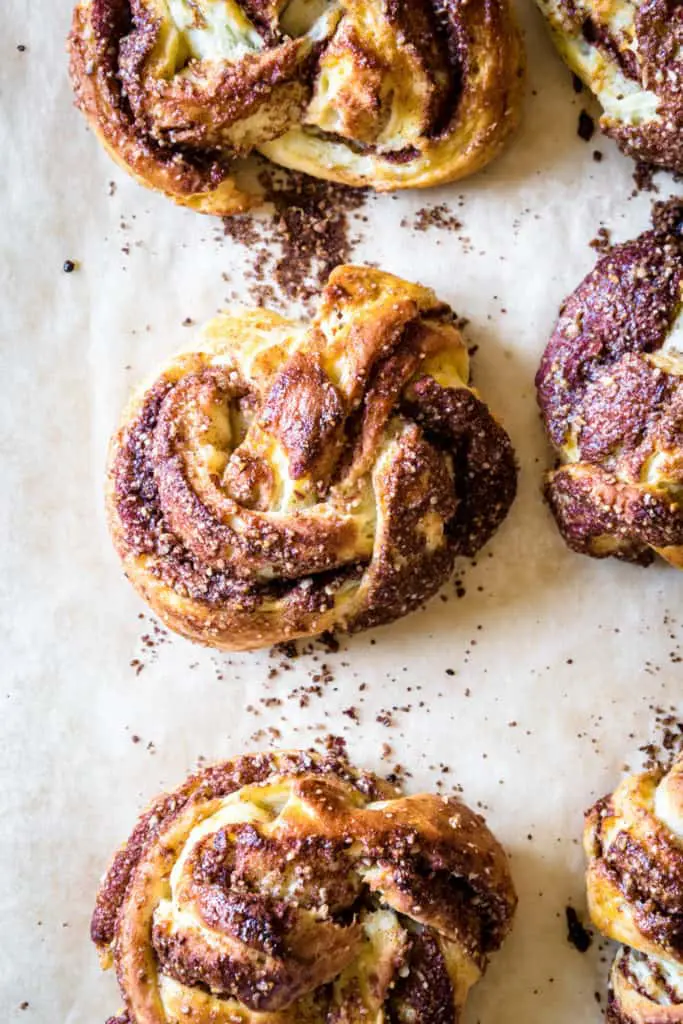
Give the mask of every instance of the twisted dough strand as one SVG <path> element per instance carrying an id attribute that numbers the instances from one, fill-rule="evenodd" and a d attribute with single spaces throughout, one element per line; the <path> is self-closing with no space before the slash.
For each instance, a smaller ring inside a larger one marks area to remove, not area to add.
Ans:
<path id="1" fill-rule="evenodd" d="M 547 476 L 547 498 L 566 542 L 575 550 L 596 557 L 614 556 L 647 565 L 657 553 L 676 567 L 683 567 L 683 206 L 678 199 L 656 207 L 653 229 L 635 240 L 612 248 L 565 303 L 537 373 L 538 397 L 549 436 L 563 464 Z"/>
<path id="2" fill-rule="evenodd" d="M 683 173 L 683 8 L 678 0 L 640 0 L 633 2 L 613 0 L 536 0 L 548 19 L 555 43 L 571 70 L 593 91 L 603 108 L 601 127 L 629 155 L 640 161 Z"/>
<path id="3" fill-rule="evenodd" d="M 92 922 L 92 935 L 106 967 L 115 964 L 129 1024 L 177 1024 L 188 1019 L 195 1024 L 377 1024 L 389 1020 L 402 1024 L 456 1024 L 470 987 L 482 975 L 488 954 L 498 948 L 509 929 L 516 901 L 504 853 L 480 818 L 457 800 L 427 795 L 404 797 L 373 776 L 353 771 L 344 761 L 291 752 L 248 756 L 207 769 L 153 803 L 115 858 L 101 885 Z"/>
<path id="4" fill-rule="evenodd" d="M 409 0 L 242 0 L 83 0 L 76 6 L 70 39 L 71 71 L 77 102 L 109 153 L 143 183 L 200 212 L 223 215 L 243 211 L 256 200 L 237 186 L 232 176 L 236 159 L 258 150 L 279 164 L 342 183 L 386 189 L 435 185 L 474 172 L 496 155 L 517 123 L 522 87 L 521 43 L 506 0 Z"/>
<path id="5" fill-rule="evenodd" d="M 617 954 L 611 972 L 607 1021 L 611 1024 L 672 1024 L 683 1021 L 683 759 L 679 759 L 668 772 L 652 771 L 625 778 L 612 795 L 601 800 L 587 814 L 584 842 L 588 863 L 587 879 L 589 908 L 594 923 L 607 936 L 624 944 Z"/>
<path id="6" fill-rule="evenodd" d="M 318 315 L 309 326 L 261 310 L 239 311 L 218 318 L 207 327 L 201 349 L 177 356 L 152 386 L 136 395 L 112 444 L 108 489 L 109 520 L 114 541 L 130 580 L 173 629 L 213 646 L 244 649 L 333 629 L 358 629 L 395 619 L 428 598 L 448 577 L 456 554 L 472 554 L 486 542 L 507 513 L 515 492 L 516 476 L 510 441 L 468 384 L 468 356 L 450 310 L 428 290 L 366 267 L 342 267 L 334 271 L 323 294 Z"/>

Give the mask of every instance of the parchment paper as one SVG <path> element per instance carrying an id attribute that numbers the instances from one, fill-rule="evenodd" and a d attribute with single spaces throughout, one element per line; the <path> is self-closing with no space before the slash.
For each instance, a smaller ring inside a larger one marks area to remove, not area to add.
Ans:
<path id="1" fill-rule="evenodd" d="M 654 706 L 680 703 L 681 575 L 663 566 L 642 569 L 581 558 L 566 551 L 539 496 L 540 472 L 549 459 L 535 405 L 532 376 L 561 301 L 595 261 L 588 243 L 603 222 L 618 241 L 646 228 L 652 194 L 633 195 L 632 164 L 598 133 L 589 144 L 576 137 L 577 116 L 588 97 L 577 95 L 531 3 L 521 9 L 530 63 L 525 125 L 504 157 L 476 179 L 434 192 L 377 198 L 366 205 L 369 222 L 354 257 L 428 284 L 469 320 L 476 382 L 511 432 L 521 465 L 520 495 L 505 526 L 463 579 L 465 595 L 458 600 L 453 584 L 425 610 L 390 627 L 343 641 L 340 652 L 301 656 L 286 671 L 267 653 L 231 657 L 213 654 L 176 638 L 144 642 L 154 623 L 121 574 L 103 525 L 102 491 L 105 448 L 130 387 L 188 339 L 187 317 L 200 324 L 220 309 L 232 288 L 240 295 L 243 251 L 211 220 L 180 209 L 141 188 L 115 169 L 72 108 L 64 51 L 71 3 L 4 0 L 0 56 L 2 401 L 2 680 L 0 720 L 0 1016 L 6 1021 L 78 1024 L 102 1021 L 120 1005 L 113 979 L 100 974 L 87 926 L 98 877 L 144 803 L 163 787 L 177 785 L 200 756 L 216 760 L 260 745 L 310 745 L 327 732 L 343 735 L 355 762 L 386 772 L 398 762 L 412 771 L 411 790 L 460 783 L 469 802 L 482 807 L 511 854 L 520 903 L 515 932 L 470 1001 L 468 1023 L 598 1022 L 607 955 L 596 941 L 583 957 L 567 942 L 563 907 L 571 901 L 583 915 L 582 810 L 615 783 L 624 764 L 640 764 L 638 749 L 656 730 Z M 399 227 L 422 207 L 444 202 L 459 214 L 465 235 Z M 307 685 L 325 661 L 334 677 L 304 709 L 286 697 L 293 687 Z M 393 712 L 393 728 L 375 720 L 394 705 L 413 709 Z M 677 187 L 659 175 L 662 196 Z M 79 263 L 72 275 L 61 270 L 67 258 Z M 359 723 L 341 712 L 356 705 Z"/>

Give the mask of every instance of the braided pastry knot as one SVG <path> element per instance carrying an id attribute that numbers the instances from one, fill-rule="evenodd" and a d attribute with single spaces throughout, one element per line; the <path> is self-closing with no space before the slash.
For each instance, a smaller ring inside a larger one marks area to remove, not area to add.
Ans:
<path id="1" fill-rule="evenodd" d="M 114 962 L 129 1024 L 427 1024 L 456 1024 L 470 986 L 483 974 L 488 954 L 499 947 L 510 927 L 516 901 L 505 854 L 480 817 L 457 800 L 428 795 L 405 797 L 374 776 L 354 771 L 345 761 L 297 752 L 245 756 L 202 771 L 173 794 L 161 796 L 141 818 L 126 845 L 119 851 L 100 887 L 91 930 L 105 967 Z"/>
<path id="2" fill-rule="evenodd" d="M 448 0 L 155 0 L 81 0 L 75 11 L 70 43 L 71 71 L 78 105 L 111 155 L 143 183 L 200 212 L 224 215 L 247 209 L 256 199 L 239 189 L 233 178 L 236 159 L 257 150 L 278 163 L 325 179 L 384 190 L 435 185 L 470 174 L 495 157 L 517 122 L 522 90 L 522 50 L 507 0 Z"/>
<path id="3" fill-rule="evenodd" d="M 536 0 L 547 18 L 558 49 L 570 68 L 593 92 L 603 108 L 601 127 L 630 157 L 683 173 L 683 6 L 677 0 Z"/>
<path id="4" fill-rule="evenodd" d="M 393 620 L 431 596 L 449 575 L 456 554 L 473 554 L 493 534 L 515 496 L 516 474 L 510 440 L 468 385 L 468 355 L 450 310 L 428 290 L 370 268 L 344 266 L 334 271 L 323 293 L 318 314 L 309 326 L 262 310 L 240 310 L 221 316 L 207 326 L 201 347 L 172 360 L 153 385 L 135 397 L 112 444 L 107 496 L 112 535 L 129 579 L 170 627 L 193 639 L 225 649 L 247 649 L 335 628 L 357 629 Z"/>
<path id="5" fill-rule="evenodd" d="M 587 813 L 584 844 L 589 863 L 587 875 L 589 909 L 594 923 L 607 936 L 625 944 L 616 957 L 611 971 L 611 987 L 607 1017 L 610 1024 L 672 1024 L 683 1021 L 683 758 L 667 772 L 651 771 L 624 779 L 613 794 L 601 800 Z"/>
<path id="6" fill-rule="evenodd" d="M 564 538 L 572 549 L 597 557 L 613 556 L 647 565 L 657 553 L 678 568 L 683 568 L 683 234 L 683 202 L 675 200 L 656 208 L 653 229 L 635 240 L 611 249 L 565 303 L 537 374 L 538 395 L 547 430 L 564 465 L 549 474 L 546 495 Z"/>

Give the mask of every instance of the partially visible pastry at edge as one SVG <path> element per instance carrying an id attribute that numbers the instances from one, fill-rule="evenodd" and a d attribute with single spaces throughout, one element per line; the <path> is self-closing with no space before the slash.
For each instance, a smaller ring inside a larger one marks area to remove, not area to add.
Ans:
<path id="1" fill-rule="evenodd" d="M 321 296 L 318 314 L 310 323 L 295 322 L 263 309 L 236 309 L 211 321 L 192 349 L 173 358 L 150 386 L 136 394 L 112 443 L 108 479 L 108 517 L 113 538 L 129 580 L 173 630 L 208 645 L 237 651 L 336 629 L 355 630 L 391 621 L 418 606 L 448 579 L 456 555 L 473 555 L 489 538 L 506 515 L 516 490 L 516 471 L 510 439 L 469 385 L 468 352 L 450 309 L 429 290 L 368 267 L 341 266 L 333 272 Z"/>
<path id="2" fill-rule="evenodd" d="M 378 778 L 334 757 L 292 751 L 244 756 L 205 769 L 151 804 L 115 857 L 100 886 L 90 931 L 105 968 L 114 966 L 125 1007 L 120 1024 L 458 1024 L 469 991 L 510 930 L 517 899 L 504 853 L 482 819 L 457 799 L 427 794 L 405 796 Z"/>
<path id="3" fill-rule="evenodd" d="M 108 152 L 141 182 L 198 211 L 221 215 L 243 211 L 256 201 L 237 186 L 233 177 L 236 160 L 258 150 L 278 164 L 330 180 L 380 190 L 432 186 L 471 174 L 496 156 L 518 122 L 522 94 L 523 60 L 520 37 L 507 0 L 459 0 L 443 4 L 434 0 L 135 0 L 82 0 L 75 9 L 70 40 L 70 65 L 77 103 Z"/>
<path id="4" fill-rule="evenodd" d="M 548 475 L 546 495 L 565 540 L 574 550 L 596 557 L 613 556 L 646 565 L 658 554 L 678 568 L 683 567 L 683 200 L 678 199 L 655 205 L 654 228 L 633 241 L 612 248 L 564 304 L 536 377 L 539 402 L 548 433 L 563 464 Z"/>
<path id="5" fill-rule="evenodd" d="M 609 1024 L 681 1024 L 683 1020 L 683 759 L 679 759 L 669 771 L 650 771 L 625 778 L 612 795 L 601 800 L 587 813 L 584 842 L 588 863 L 587 879 L 589 908 L 594 924 L 608 937 L 624 944 L 615 957 L 610 978 L 610 989 L 606 1019 Z"/>
<path id="6" fill-rule="evenodd" d="M 603 108 L 601 127 L 629 155 L 638 160 L 683 173 L 683 6 L 679 0 L 536 0 L 550 25 L 557 48 L 571 69 L 595 95 Z"/>

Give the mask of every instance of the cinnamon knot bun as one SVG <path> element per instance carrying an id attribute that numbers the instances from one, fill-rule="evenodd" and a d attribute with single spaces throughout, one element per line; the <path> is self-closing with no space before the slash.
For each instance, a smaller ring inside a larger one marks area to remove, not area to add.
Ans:
<path id="1" fill-rule="evenodd" d="M 629 155 L 638 160 L 683 173 L 683 8 L 677 0 L 539 0 L 539 7 L 548 19 L 557 48 L 571 69 L 595 95 L 603 108 L 601 127 Z"/>
<path id="2" fill-rule="evenodd" d="M 607 1019 L 611 1024 L 672 1024 L 683 1021 L 683 758 L 668 771 L 651 771 L 625 778 L 613 794 L 599 801 L 587 814 L 584 842 L 588 863 L 587 879 L 589 908 L 594 923 L 608 937 L 624 944 L 613 963 Z"/>
<path id="3" fill-rule="evenodd" d="M 475 172 L 498 153 L 517 121 L 522 89 L 522 56 L 520 39 L 507 0 L 440 2 L 431 0 L 152 0 L 81 0 L 75 11 L 70 41 L 71 71 L 77 102 L 109 153 L 143 183 L 200 212 L 224 215 L 244 210 L 255 201 L 235 184 L 233 177 L 236 159 L 258 150 L 278 164 L 341 183 L 384 190 L 435 185 Z"/>
<path id="4" fill-rule="evenodd" d="M 201 771 L 173 793 L 160 796 L 140 819 L 126 844 L 118 851 L 100 887 L 90 930 L 105 967 L 115 966 L 129 1024 L 378 1024 L 388 1020 L 418 1024 L 456 1024 L 469 991 L 510 929 L 516 898 L 504 852 L 483 821 L 457 799 L 425 794 L 405 797 L 374 776 L 353 770 L 345 761 L 298 752 L 247 755 Z"/>
<path id="5" fill-rule="evenodd" d="M 419 605 L 449 577 L 456 554 L 474 554 L 488 539 L 507 513 L 515 493 L 516 472 L 510 440 L 469 385 L 468 353 L 451 311 L 429 290 L 367 267 L 341 266 L 332 273 L 312 323 L 297 323 L 265 310 L 236 310 L 212 320 L 194 349 L 172 359 L 153 384 L 134 398 L 112 443 L 108 482 L 108 515 L 114 542 L 131 582 L 173 630 L 211 646 L 240 650 L 335 629 L 355 630 L 390 621 Z"/>
<path id="6" fill-rule="evenodd" d="M 655 207 L 654 228 L 633 241 L 612 248 L 565 303 L 536 377 L 539 401 L 549 435 L 563 464 L 548 475 L 546 494 L 561 531 L 570 548 L 597 557 L 613 556 L 647 565 L 657 553 L 674 565 L 683 569 L 683 201 L 675 200 Z"/>

